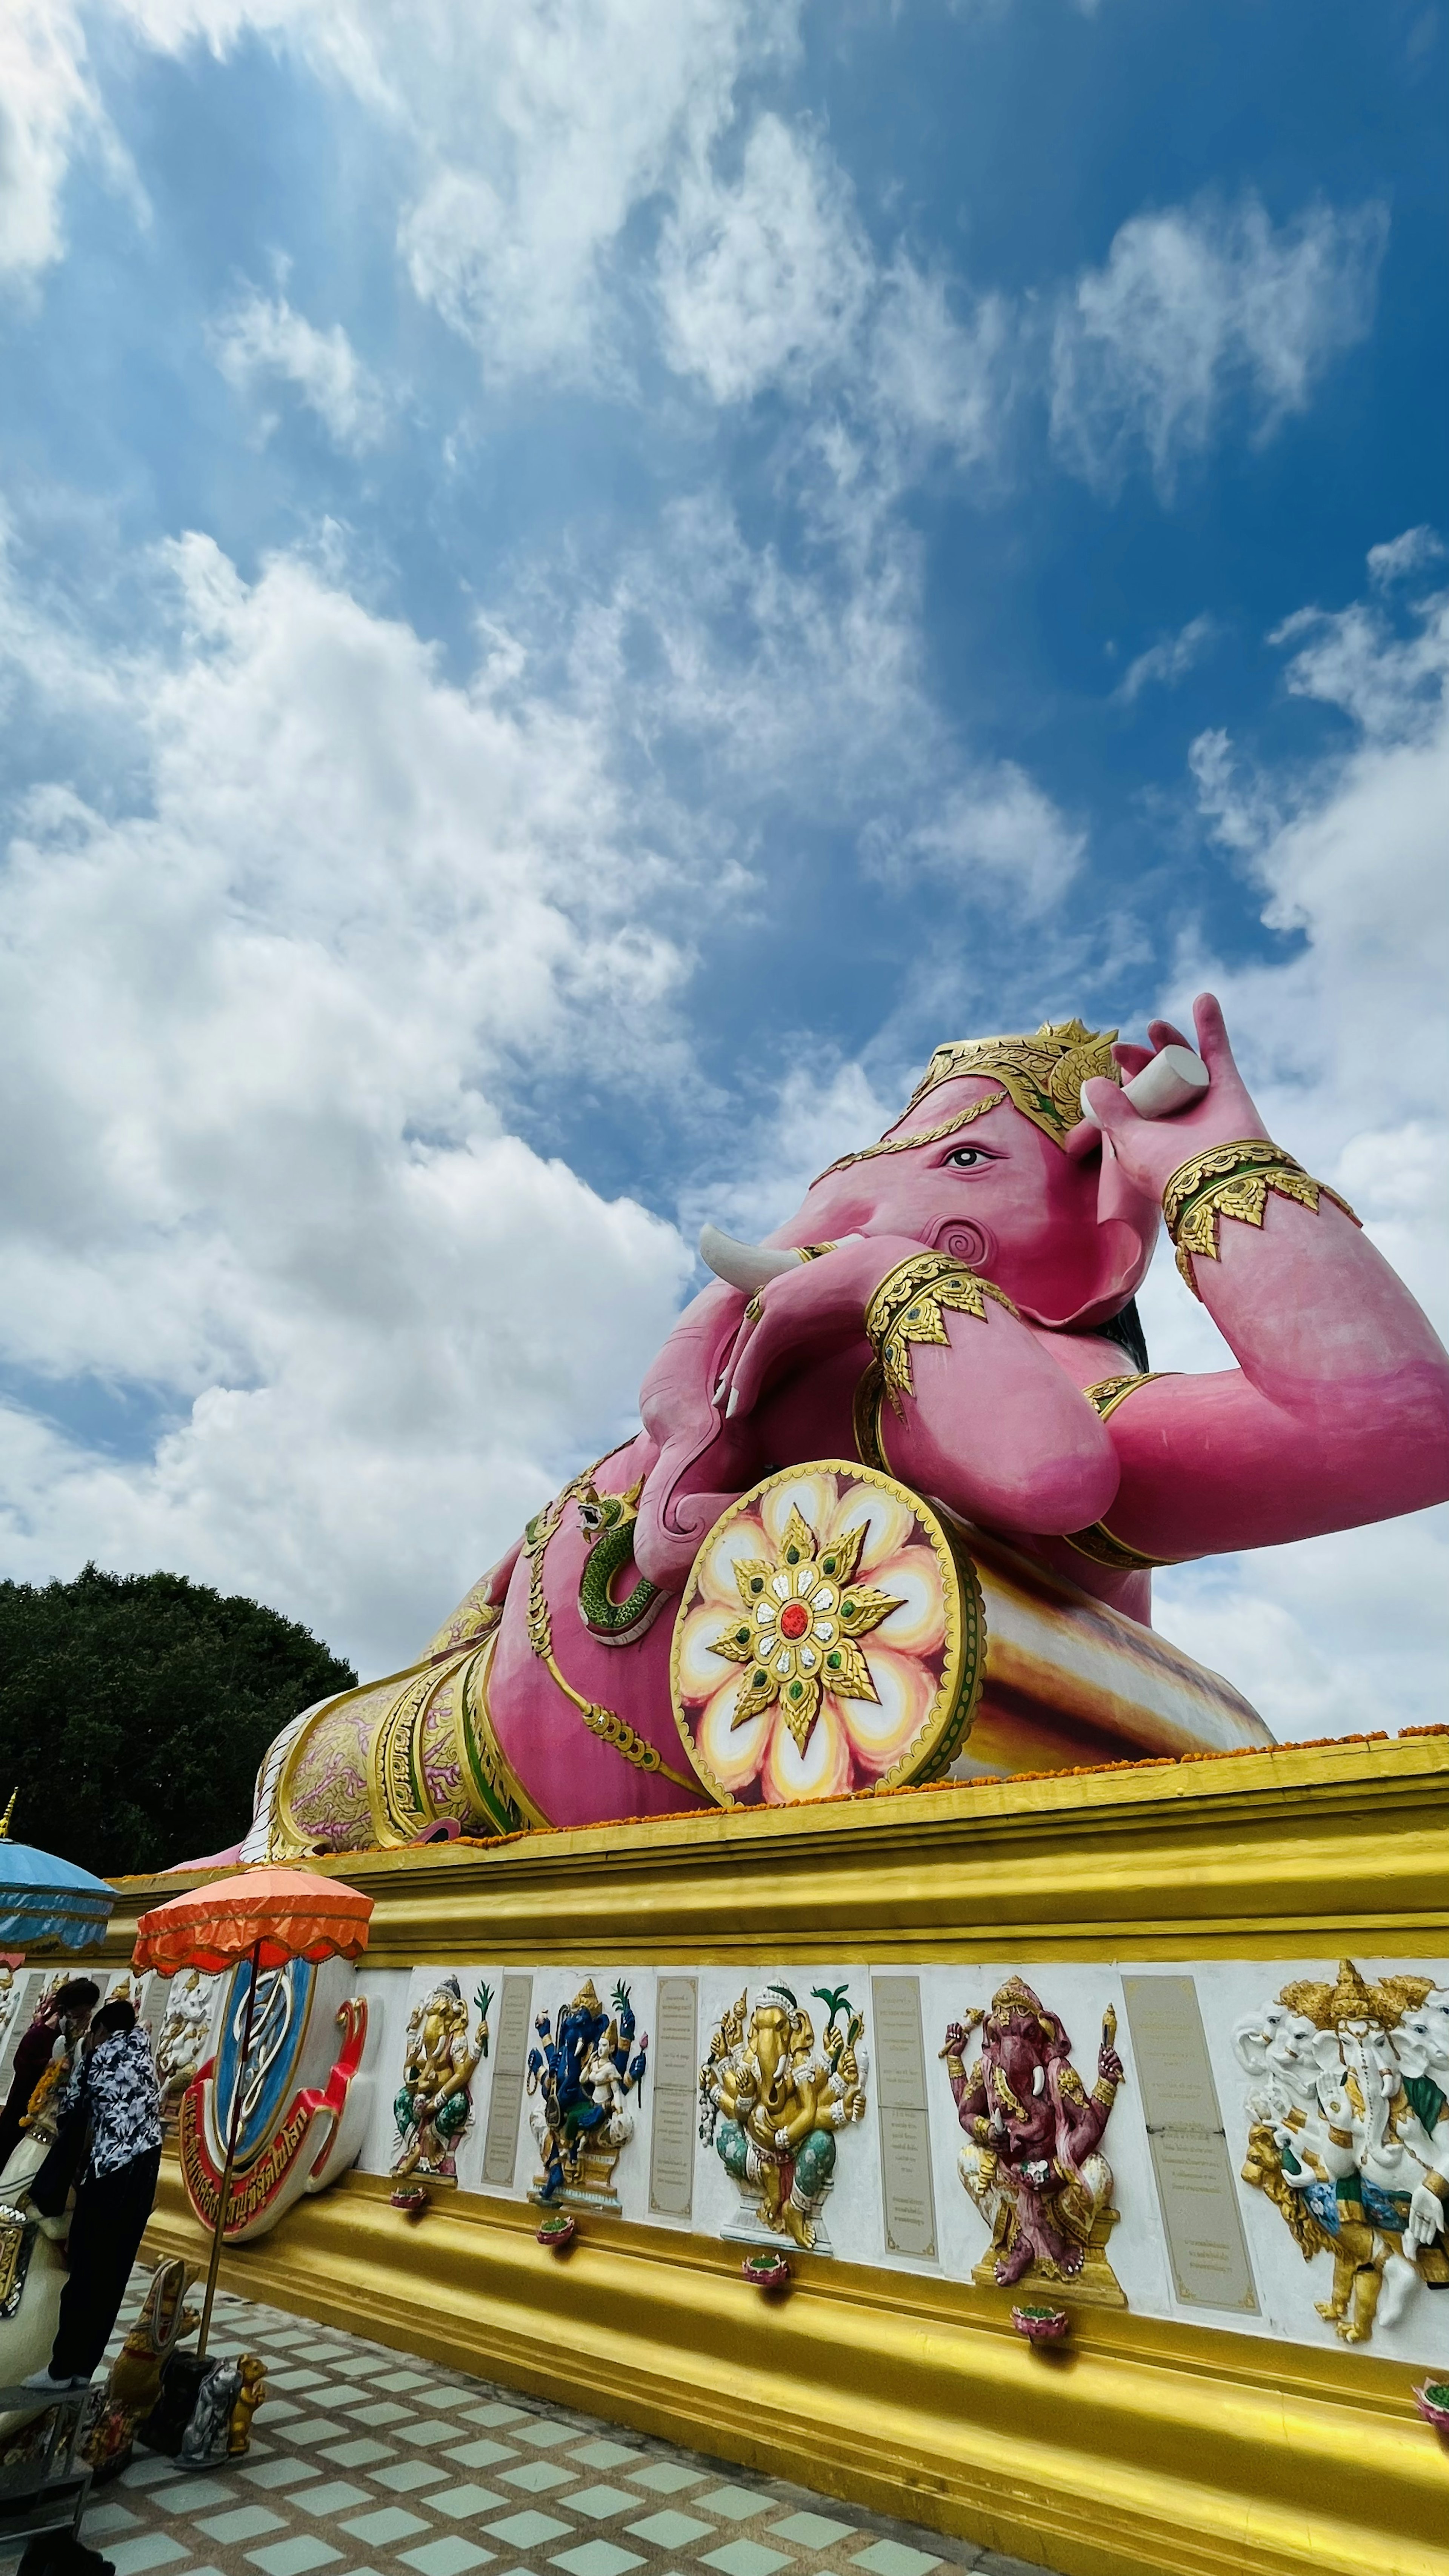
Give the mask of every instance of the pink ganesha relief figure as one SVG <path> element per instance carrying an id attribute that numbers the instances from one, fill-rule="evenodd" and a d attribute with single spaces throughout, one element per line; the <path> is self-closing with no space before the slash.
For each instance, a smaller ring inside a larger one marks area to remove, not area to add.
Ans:
<path id="1" fill-rule="evenodd" d="M 1011 2287 L 1033 2271 L 1046 2281 L 1076 2282 L 1117 2304 L 1122 2295 L 1100 2250 L 1112 2221 L 1112 2170 L 1098 2150 L 1124 2071 L 1115 2050 L 1115 2015 L 1109 2007 L 1104 2019 L 1096 2078 L 1089 2095 L 1071 2063 L 1071 2043 L 1063 2025 L 1025 1981 L 1013 1975 L 994 1993 L 988 2013 L 974 2012 L 948 2028 L 942 2052 L 965 2143 L 959 2161 L 964 2188 L 992 2230 L 991 2247 L 979 2273 Z M 970 2068 L 965 2064 L 971 2033 L 981 2027 L 981 2054 Z"/>
<path id="2" fill-rule="evenodd" d="M 1183 1036 L 1159 1021 L 1142 1047 L 1070 1023 L 939 1047 L 903 1114 L 882 1138 L 835 1162 L 763 1246 L 707 1243 L 720 1275 L 683 1312 L 643 1383 L 640 1432 L 550 1502 L 409 1670 L 294 1720 L 264 1764 L 247 1855 L 412 1840 L 450 1816 L 472 1831 L 647 1816 L 718 1798 L 780 1803 L 929 1775 L 903 1764 L 950 1618 L 923 1572 L 921 1498 L 942 1515 L 986 1586 L 986 1677 L 954 1777 L 1271 1740 L 1246 1702 L 1150 1631 L 1152 1567 L 1268 1545 L 1410 1512 L 1449 1495 L 1449 1355 L 1343 1200 L 1271 1140 L 1237 1069 L 1217 1002 L 1204 995 L 1194 1013 L 1207 1083 L 1178 1115 L 1142 1116 L 1123 1088 Z M 1206 1305 L 1235 1364 L 1200 1374 L 1152 1374 L 1133 1303 L 1165 1220 L 1186 1289 Z M 1017 1651 L 1030 1620 L 1078 1639 L 1046 1695 L 1031 1679 L 1051 1646 Z M 1153 1722 L 1123 1719 L 1130 1689 L 1081 1683 L 1093 1659 L 1136 1674 Z"/>

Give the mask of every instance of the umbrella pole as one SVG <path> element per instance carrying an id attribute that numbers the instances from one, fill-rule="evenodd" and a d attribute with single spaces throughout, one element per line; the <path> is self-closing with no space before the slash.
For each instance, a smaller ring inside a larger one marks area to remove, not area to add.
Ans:
<path id="1" fill-rule="evenodd" d="M 236 2078 L 233 2091 L 229 2128 L 196 2357 L 205 2358 L 225 2229 L 229 2214 L 230 2190 L 236 2150 L 247 2056 L 249 2049 L 258 1982 L 261 1941 L 259 1937 L 251 1955 L 251 1971 Z"/>

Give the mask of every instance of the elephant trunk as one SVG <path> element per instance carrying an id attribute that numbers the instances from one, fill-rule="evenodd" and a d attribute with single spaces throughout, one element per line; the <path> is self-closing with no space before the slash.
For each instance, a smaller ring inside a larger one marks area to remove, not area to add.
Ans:
<path id="1" fill-rule="evenodd" d="M 679 1591 L 705 1534 L 739 1488 L 730 1486 L 735 1443 L 713 1394 L 740 1319 L 739 1291 L 718 1285 L 705 1291 L 681 1318 L 647 1376 L 640 1396 L 643 1425 L 659 1452 L 645 1480 L 633 1533 L 635 1562 L 646 1578 L 668 1592 Z M 794 1265 L 795 1255 L 754 1255 Z"/>

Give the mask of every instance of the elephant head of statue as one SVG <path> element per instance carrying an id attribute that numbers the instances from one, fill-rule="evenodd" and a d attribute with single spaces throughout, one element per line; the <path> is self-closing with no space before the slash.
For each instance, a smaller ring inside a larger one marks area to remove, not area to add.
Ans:
<path id="1" fill-rule="evenodd" d="M 1124 1314 L 1149 1266 L 1159 1220 L 1159 1203 L 1132 1187 L 1081 1104 L 1082 1083 L 1098 1075 L 1117 1079 L 1147 1058 L 1147 1050 L 1113 1047 L 1115 1031 L 1093 1032 L 1074 1020 L 1044 1026 L 1033 1035 L 959 1041 L 939 1047 L 901 1116 L 879 1140 L 841 1157 L 813 1182 L 796 1214 L 759 1245 L 735 1244 L 707 1229 L 702 1249 L 721 1277 L 687 1308 L 647 1377 L 642 1394 L 643 1425 L 657 1451 L 641 1499 L 634 1552 L 643 1571 L 666 1588 L 680 1583 L 707 1528 L 753 1466 L 721 1399 L 722 1376 L 748 1296 L 807 1254 L 831 1251 L 853 1240 L 883 1237 L 950 1255 L 1005 1292 L 1028 1320 L 1056 1330 L 1099 1330 Z M 829 1345 L 822 1305 L 822 1357 Z"/>

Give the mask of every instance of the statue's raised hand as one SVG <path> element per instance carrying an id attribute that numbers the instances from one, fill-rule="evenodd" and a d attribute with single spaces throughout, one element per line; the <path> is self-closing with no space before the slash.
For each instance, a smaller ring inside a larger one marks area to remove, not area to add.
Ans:
<path id="1" fill-rule="evenodd" d="M 865 1309 L 873 1293 L 894 1267 L 924 1247 L 914 1238 L 881 1233 L 855 1237 L 771 1280 L 749 1300 L 726 1368 L 724 1388 L 729 1416 L 751 1411 L 771 1375 L 801 1352 L 817 1358 L 863 1336 Z"/>
<path id="2" fill-rule="evenodd" d="M 1215 1145 L 1267 1137 L 1267 1131 L 1236 1066 L 1220 1007 L 1214 995 L 1202 994 L 1193 1003 L 1198 1050 L 1210 1076 L 1209 1088 L 1195 1105 L 1174 1116 L 1144 1119 L 1116 1085 L 1102 1077 L 1087 1083 L 1082 1089 L 1112 1153 L 1130 1182 L 1145 1194 L 1159 1195 L 1174 1172 L 1197 1151 Z M 1190 1043 L 1172 1024 L 1156 1020 L 1150 1024 L 1151 1052 L 1123 1047 L 1116 1052 L 1130 1079 L 1165 1046 Z"/>

